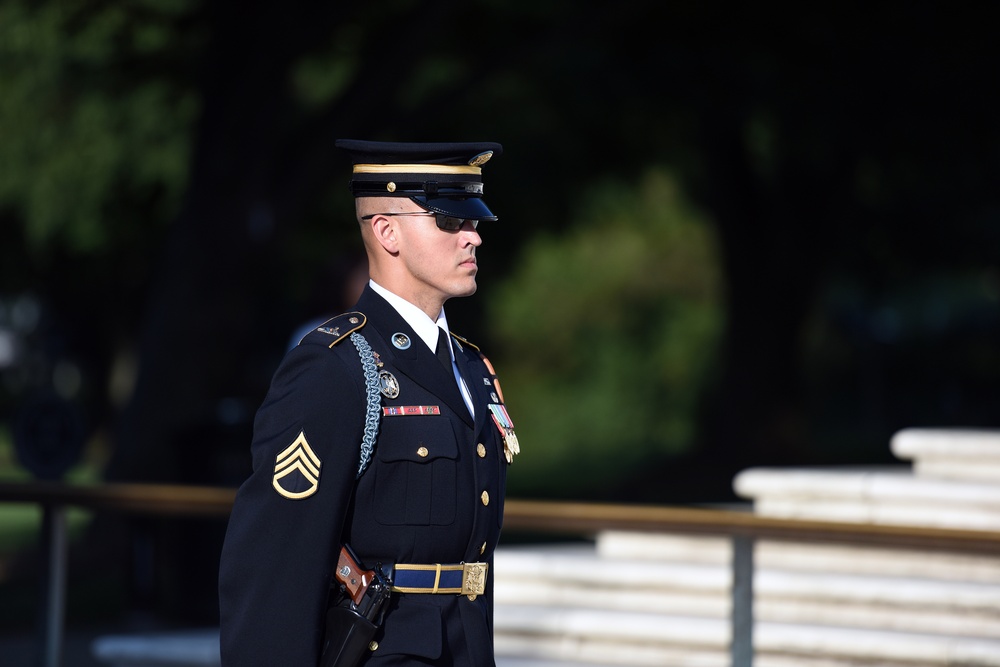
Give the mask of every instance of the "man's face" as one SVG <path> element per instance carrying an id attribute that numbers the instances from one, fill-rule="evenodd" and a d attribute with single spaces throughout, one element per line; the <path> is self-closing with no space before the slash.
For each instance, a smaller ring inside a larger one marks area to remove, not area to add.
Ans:
<path id="1" fill-rule="evenodd" d="M 475 293 L 477 271 L 476 248 L 481 245 L 482 239 L 469 221 L 456 230 L 439 229 L 434 215 L 411 203 L 393 216 L 399 245 L 400 257 L 413 281 L 413 288 L 416 294 L 429 297 L 438 297 L 443 301 L 453 297 L 468 296 Z"/>

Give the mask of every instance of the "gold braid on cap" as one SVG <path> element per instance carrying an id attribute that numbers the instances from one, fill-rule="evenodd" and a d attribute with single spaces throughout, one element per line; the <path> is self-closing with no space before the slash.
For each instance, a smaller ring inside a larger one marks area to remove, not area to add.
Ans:
<path id="1" fill-rule="evenodd" d="M 353 168 L 353 173 L 369 173 L 373 174 L 392 173 L 460 174 L 471 175 L 481 175 L 482 171 L 479 166 L 459 165 L 415 164 L 356 164 Z"/>

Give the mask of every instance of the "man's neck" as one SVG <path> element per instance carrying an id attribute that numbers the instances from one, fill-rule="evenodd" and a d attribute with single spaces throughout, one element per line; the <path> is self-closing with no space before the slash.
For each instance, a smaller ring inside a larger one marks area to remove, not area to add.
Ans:
<path id="1" fill-rule="evenodd" d="M 438 318 L 444 307 L 445 300 L 438 298 L 428 299 L 425 295 L 415 294 L 407 290 L 401 289 L 390 281 L 380 280 L 373 276 L 369 281 L 376 287 L 376 291 L 383 290 L 392 294 L 417 308 L 427 315 L 432 321 Z"/>
<path id="2" fill-rule="evenodd" d="M 370 284 L 373 291 L 386 300 L 424 341 L 432 351 L 436 348 L 437 332 L 438 327 L 449 330 L 443 307 L 434 316 L 430 316 L 417 306 L 371 279 Z"/>

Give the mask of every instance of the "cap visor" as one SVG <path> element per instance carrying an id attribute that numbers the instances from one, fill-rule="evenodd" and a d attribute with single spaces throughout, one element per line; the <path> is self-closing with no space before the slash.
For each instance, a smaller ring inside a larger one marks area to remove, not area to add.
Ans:
<path id="1" fill-rule="evenodd" d="M 460 218 L 467 219 L 495 221 L 499 219 L 488 208 L 481 198 L 476 197 L 462 198 L 429 198 L 425 196 L 411 196 L 413 201 L 427 210 Z"/>

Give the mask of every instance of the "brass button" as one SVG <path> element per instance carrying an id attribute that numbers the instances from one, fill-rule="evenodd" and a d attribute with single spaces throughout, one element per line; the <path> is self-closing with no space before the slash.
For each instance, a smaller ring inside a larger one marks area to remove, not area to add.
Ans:
<path id="1" fill-rule="evenodd" d="M 373 640 L 374 641 L 371 641 L 368 647 L 370 651 L 375 651 L 378 649 L 379 645 L 377 641 Z"/>
<path id="2" fill-rule="evenodd" d="M 483 505 L 485 506 L 489 504 L 489 496 L 488 492 L 484 490 L 481 495 L 481 500 Z"/>
<path id="3" fill-rule="evenodd" d="M 352 324 L 357 324 L 359 321 L 357 317 L 352 317 L 354 316 L 350 317 L 349 322 Z"/>
<path id="4" fill-rule="evenodd" d="M 485 551 L 487 546 L 487 542 L 484 541 L 479 550 L 479 553 L 482 555 Z"/>
<path id="5" fill-rule="evenodd" d="M 486 449 L 482 442 L 477 445 L 477 452 L 480 458 L 485 458 L 486 454 Z"/>
<path id="6" fill-rule="evenodd" d="M 423 458 L 428 456 L 428 449 L 422 446 L 417 449 L 417 455 Z"/>

